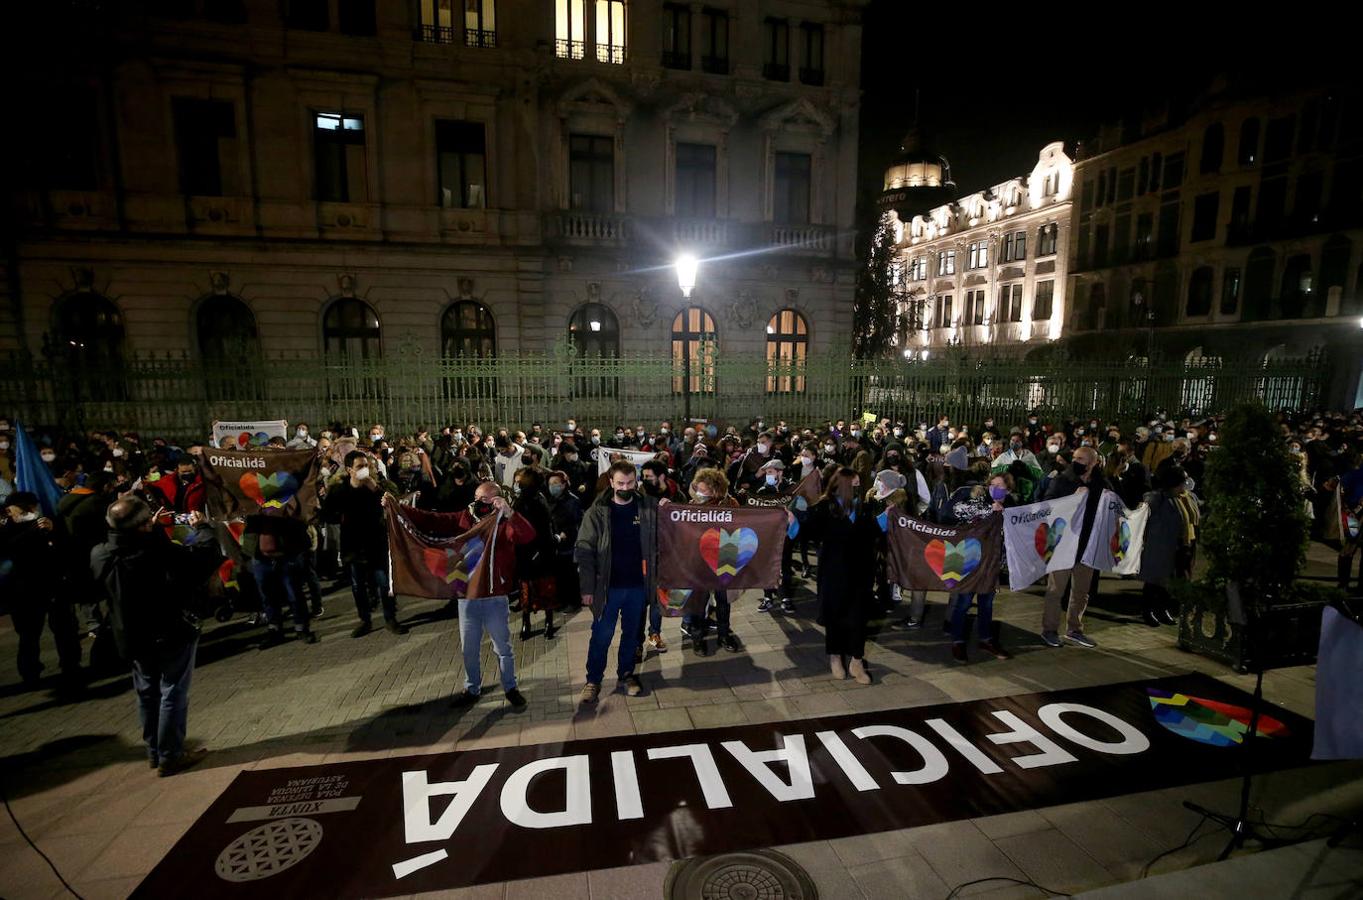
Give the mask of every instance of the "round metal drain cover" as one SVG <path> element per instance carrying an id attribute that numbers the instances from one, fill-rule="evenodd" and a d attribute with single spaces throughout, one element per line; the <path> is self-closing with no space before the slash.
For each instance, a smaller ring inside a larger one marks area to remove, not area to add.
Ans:
<path id="1" fill-rule="evenodd" d="M 770 850 L 757 850 L 681 861 L 673 864 L 664 886 L 664 896 L 670 900 L 818 900 L 818 891 L 808 873 L 786 855 Z"/>

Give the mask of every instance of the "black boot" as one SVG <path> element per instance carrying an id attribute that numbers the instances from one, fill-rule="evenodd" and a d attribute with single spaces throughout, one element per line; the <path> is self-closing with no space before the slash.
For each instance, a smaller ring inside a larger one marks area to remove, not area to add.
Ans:
<path id="1" fill-rule="evenodd" d="M 556 631 L 553 621 L 553 614 L 552 610 L 547 610 L 545 614 L 545 633 L 544 635 L 546 640 L 552 639 L 555 635 Z"/>
<path id="2" fill-rule="evenodd" d="M 524 642 L 528 640 L 531 634 L 530 619 L 530 613 L 529 609 L 525 609 L 522 613 L 522 627 L 520 633 L 520 640 Z"/>
<path id="3" fill-rule="evenodd" d="M 1348 593 L 1351 570 L 1353 561 L 1352 557 L 1341 556 L 1337 558 L 1337 585 L 1338 589 L 1346 593 Z"/>

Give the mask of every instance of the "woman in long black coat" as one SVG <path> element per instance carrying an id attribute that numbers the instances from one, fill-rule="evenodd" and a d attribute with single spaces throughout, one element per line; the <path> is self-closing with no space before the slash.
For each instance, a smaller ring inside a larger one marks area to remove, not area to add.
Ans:
<path id="1" fill-rule="evenodd" d="M 877 549 L 880 530 L 874 516 L 862 507 L 860 478 L 854 470 L 844 467 L 836 470 L 828 480 L 823 497 L 811 508 L 805 525 L 812 539 L 820 542 L 817 591 L 820 607 L 818 622 L 826 629 L 826 648 L 833 677 L 841 679 L 849 673 L 860 683 L 870 684 L 864 661 L 867 625 L 875 611 L 874 582 Z"/>
<path id="2" fill-rule="evenodd" d="M 1155 490 L 1146 494 L 1144 500 L 1150 510 L 1146 525 L 1138 578 L 1144 582 L 1142 593 L 1143 619 L 1148 626 L 1155 627 L 1161 624 L 1175 624 L 1176 620 L 1170 610 L 1172 602 L 1166 586 L 1169 580 L 1176 576 L 1176 560 L 1181 544 L 1184 521 L 1176 500 L 1176 495 L 1185 490 L 1186 474 L 1179 466 L 1164 466 L 1155 475 Z"/>
<path id="3" fill-rule="evenodd" d="M 554 629 L 553 612 L 558 603 L 556 581 L 554 576 L 555 548 L 549 509 L 545 496 L 545 479 L 543 471 L 534 467 L 520 469 L 516 474 L 518 494 L 512 509 L 527 519 L 535 530 L 535 537 L 530 543 L 518 549 L 516 561 L 518 580 L 521 586 L 522 629 L 519 636 L 523 642 L 531 636 L 530 620 L 533 610 L 544 610 L 546 637 L 551 637 Z"/>

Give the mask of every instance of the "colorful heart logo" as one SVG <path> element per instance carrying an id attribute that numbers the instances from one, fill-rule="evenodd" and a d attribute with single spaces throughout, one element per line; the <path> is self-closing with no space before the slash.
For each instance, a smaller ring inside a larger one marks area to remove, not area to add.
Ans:
<path id="1" fill-rule="evenodd" d="M 749 528 L 740 528 L 732 532 L 717 527 L 709 529 L 702 533 L 699 543 L 702 558 L 726 585 L 753 558 L 759 546 L 759 540 L 756 532 Z"/>
<path id="2" fill-rule="evenodd" d="M 1116 525 L 1110 543 L 1110 547 L 1114 560 L 1119 562 L 1123 560 L 1130 548 L 1131 540 L 1131 531 L 1129 523 L 1121 518 Z"/>
<path id="3" fill-rule="evenodd" d="M 471 538 L 461 549 L 451 548 L 423 548 L 423 561 L 430 573 L 453 587 L 455 593 L 461 595 L 466 592 L 469 580 L 482 555 L 485 544 L 482 538 Z"/>
<path id="4" fill-rule="evenodd" d="M 1156 720 L 1169 731 L 1191 740 L 1219 747 L 1227 747 L 1241 744 L 1248 732 L 1252 711 L 1247 708 L 1156 688 L 1147 688 L 1150 704 Z M 1261 713 L 1256 728 L 1256 736 L 1273 738 L 1287 736 L 1290 732 L 1282 722 Z"/>
<path id="5" fill-rule="evenodd" d="M 662 605 L 664 615 L 670 617 L 678 617 L 684 615 L 684 607 L 694 591 L 690 589 L 676 589 L 668 590 L 659 588 L 659 601 Z"/>
<path id="6" fill-rule="evenodd" d="M 243 474 L 238 482 L 242 492 L 256 502 L 258 506 L 269 508 L 279 508 L 291 500 L 298 490 L 298 483 L 292 474 L 281 470 L 270 474 L 250 472 Z"/>
<path id="7" fill-rule="evenodd" d="M 927 544 L 924 553 L 926 562 L 948 589 L 954 588 L 978 568 L 982 557 L 982 546 L 978 539 L 971 537 L 956 543 L 935 539 Z"/>
<path id="8" fill-rule="evenodd" d="M 1034 534 L 1034 543 L 1037 554 L 1047 562 L 1050 561 L 1056 548 L 1063 537 L 1067 526 L 1067 521 L 1063 518 L 1058 518 L 1049 525 L 1045 522 L 1040 523 L 1037 527 Z"/>
<path id="9" fill-rule="evenodd" d="M 264 432 L 258 432 L 254 434 L 247 432 L 242 432 L 237 438 L 237 444 L 240 449 L 254 449 L 266 446 L 270 440 L 270 436 Z"/>

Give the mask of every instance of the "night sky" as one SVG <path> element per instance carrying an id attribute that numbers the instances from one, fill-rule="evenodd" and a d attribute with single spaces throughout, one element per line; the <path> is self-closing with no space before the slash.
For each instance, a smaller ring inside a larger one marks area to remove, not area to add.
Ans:
<path id="1" fill-rule="evenodd" d="M 1025 5 L 931 8 L 906 0 L 873 0 L 864 13 L 862 80 L 860 189 L 864 198 L 880 190 L 884 171 L 913 120 L 915 87 L 921 91 L 920 124 L 934 136 L 938 151 L 948 158 L 961 195 L 1031 172 L 1043 145 L 1061 139 L 1069 145 L 1095 134 L 1100 123 L 1120 121 L 1125 111 L 1160 104 L 1169 96 L 1193 98 L 1221 72 L 1270 92 L 1286 82 L 1342 74 L 1357 54 L 1330 32 L 1329 17 L 1310 12 L 1309 23 L 1255 13 L 1248 7 L 1225 7 L 1223 13 L 1245 20 L 1245 25 L 1213 21 L 1190 4 L 1090 5 L 1063 8 Z M 1075 23 L 1080 16 L 1091 20 L 1085 28 Z M 1337 34 L 1349 30 L 1336 20 Z"/>

